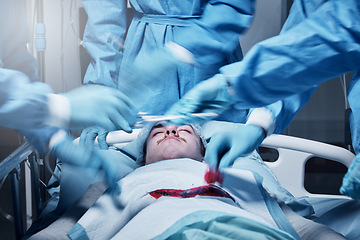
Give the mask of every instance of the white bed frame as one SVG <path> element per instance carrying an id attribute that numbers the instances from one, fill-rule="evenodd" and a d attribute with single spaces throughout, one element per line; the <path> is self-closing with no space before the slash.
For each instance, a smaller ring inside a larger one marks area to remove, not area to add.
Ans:
<path id="1" fill-rule="evenodd" d="M 261 145 L 261 146 L 276 149 L 279 153 L 279 158 L 274 162 L 266 162 L 271 169 L 276 175 L 282 186 L 292 193 L 296 197 L 306 196 L 313 197 L 344 198 L 348 198 L 344 196 L 325 194 L 313 194 L 308 192 L 304 187 L 305 171 L 305 165 L 308 159 L 315 157 L 319 157 L 341 163 L 348 168 L 355 156 L 353 153 L 344 148 L 316 141 L 284 135 L 277 135 L 273 134 L 265 139 Z"/>

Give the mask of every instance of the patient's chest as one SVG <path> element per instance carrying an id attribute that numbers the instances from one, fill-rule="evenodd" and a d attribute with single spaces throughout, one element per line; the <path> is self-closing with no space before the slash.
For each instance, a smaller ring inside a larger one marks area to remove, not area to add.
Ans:
<path id="1" fill-rule="evenodd" d="M 179 159 L 175 160 L 168 160 L 159 162 L 142 167 L 130 174 L 120 181 L 121 189 L 121 197 L 124 201 L 138 199 L 152 192 L 155 193 L 152 195 L 159 197 L 154 191 L 165 189 L 172 189 L 173 196 L 176 195 L 186 194 L 186 192 L 180 193 L 175 190 L 180 190 L 195 189 L 208 184 L 204 180 L 204 175 L 207 168 L 206 164 L 189 159 Z M 170 196 L 171 191 L 168 192 Z"/>

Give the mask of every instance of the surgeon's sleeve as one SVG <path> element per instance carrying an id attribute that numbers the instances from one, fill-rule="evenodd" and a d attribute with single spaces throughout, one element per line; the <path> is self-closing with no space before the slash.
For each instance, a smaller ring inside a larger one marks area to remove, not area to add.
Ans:
<path id="1" fill-rule="evenodd" d="M 316 89 L 318 88 L 314 87 L 302 93 L 296 94 L 268 105 L 264 107 L 271 112 L 274 118 L 275 127 L 267 134 L 269 135 L 273 133 L 277 134 L 281 134 L 288 126 L 299 111 L 310 99 L 313 93 Z"/>
<path id="2" fill-rule="evenodd" d="M 122 60 L 122 48 L 127 28 L 127 1 L 123 0 L 103 0 L 99 1 L 89 0 L 83 0 L 82 2 L 88 16 L 88 18 L 84 34 L 83 44 L 90 56 L 91 60 L 84 78 L 84 84 L 93 83 L 104 85 L 115 88 L 117 84 L 119 68 Z"/>
<path id="3" fill-rule="evenodd" d="M 321 83 L 345 73 L 358 69 L 360 60 L 360 2 L 356 0 L 345 2 L 341 0 L 330 0 L 321 4 L 312 12 L 306 14 L 305 19 L 278 36 L 268 39 L 257 44 L 249 51 L 242 61 L 224 67 L 220 70 L 227 78 L 237 95 L 238 105 L 242 108 L 247 108 L 263 106 L 292 95 L 316 87 Z M 293 6 L 298 8 L 298 12 L 304 9 L 299 4 Z M 308 1 L 297 1 L 306 6 Z"/>
<path id="4" fill-rule="evenodd" d="M 194 55 L 196 60 L 199 65 L 206 64 L 213 64 L 220 59 L 224 58 L 223 56 L 233 52 L 239 45 L 240 39 L 251 24 L 256 1 L 252 0 L 210 0 L 205 7 L 204 11 L 200 18 L 194 21 L 189 28 L 185 28 L 183 33 L 179 36 L 175 42 L 176 43 L 190 51 Z"/>
<path id="5" fill-rule="evenodd" d="M 22 73 L 17 71 L 0 68 L 0 125 L 8 128 L 21 129 L 34 128 L 42 126 L 49 117 L 48 96 L 52 91 L 49 86 L 41 82 L 37 82 L 31 83 L 28 77 Z"/>

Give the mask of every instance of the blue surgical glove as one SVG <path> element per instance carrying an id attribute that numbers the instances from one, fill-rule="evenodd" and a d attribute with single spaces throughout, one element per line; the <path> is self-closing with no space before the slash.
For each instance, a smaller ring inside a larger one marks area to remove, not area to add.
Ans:
<path id="1" fill-rule="evenodd" d="M 79 143 L 80 145 L 89 146 L 93 145 L 96 138 L 97 137 L 98 144 L 100 149 L 102 150 L 106 150 L 108 149 L 108 145 L 106 141 L 107 134 L 110 132 L 100 127 L 94 126 L 96 127 L 89 127 L 83 130 L 80 136 Z"/>
<path id="2" fill-rule="evenodd" d="M 197 113 L 206 113 L 213 112 L 219 115 L 230 107 L 235 101 L 235 96 L 231 95 L 229 92 L 228 84 L 223 75 L 217 74 L 211 78 L 198 84 L 191 90 L 186 94 L 166 112 L 166 115 L 184 115 L 184 117 L 176 119 L 169 121 L 176 125 L 193 124 L 198 123 L 200 124 L 205 121 L 211 119 L 211 117 L 197 117 L 190 114 Z"/>
<path id="3" fill-rule="evenodd" d="M 342 185 L 340 189 L 340 192 L 344 195 L 348 196 L 354 199 L 360 199 L 360 156 L 358 155 L 357 155 L 350 166 L 345 176 L 344 176 Z"/>
<path id="4" fill-rule="evenodd" d="M 32 147 L 34 147 L 37 152 L 42 156 L 46 155 L 49 151 L 49 142 L 51 138 L 55 133 L 59 131 L 59 129 L 55 127 L 47 126 L 43 126 L 45 127 L 36 128 L 32 129 L 20 130 L 19 131 L 28 141 Z"/>
<path id="5" fill-rule="evenodd" d="M 117 184 L 118 178 L 120 178 L 119 173 L 115 164 L 109 152 L 105 150 L 101 150 L 94 147 L 78 145 L 73 142 L 73 137 L 67 136 L 57 143 L 56 143 L 52 149 L 53 155 L 59 159 L 63 162 L 73 165 L 88 168 L 95 170 L 93 175 L 96 175 L 98 171 L 102 170 L 105 173 L 106 179 L 110 187 L 118 193 L 120 190 Z"/>
<path id="6" fill-rule="evenodd" d="M 260 127 L 256 125 L 251 124 L 247 124 L 235 131 L 223 132 L 217 133 L 212 136 L 208 145 L 205 153 L 204 160 L 210 165 L 210 169 L 223 168 L 231 167 L 237 158 L 251 153 L 261 144 L 265 137 L 265 131 Z"/>
<path id="7" fill-rule="evenodd" d="M 121 129 L 127 132 L 132 132 L 132 128 L 129 126 L 136 122 L 136 118 L 137 111 L 131 100 L 124 94 L 118 90 L 103 86 L 97 85 L 87 85 L 63 94 L 70 102 L 70 120 L 67 126 L 72 129 L 78 129 L 93 126 L 99 126 L 109 130 L 119 130 Z"/>

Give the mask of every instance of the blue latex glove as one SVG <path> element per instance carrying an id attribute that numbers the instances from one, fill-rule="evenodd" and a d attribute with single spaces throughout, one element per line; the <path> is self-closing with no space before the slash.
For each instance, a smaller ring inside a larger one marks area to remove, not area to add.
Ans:
<path id="1" fill-rule="evenodd" d="M 118 90 L 103 86 L 97 85 L 87 85 L 73 90 L 64 94 L 70 100 L 71 108 L 71 112 L 69 128 L 76 129 L 93 126 L 99 126 L 109 130 L 117 130 L 121 129 L 127 132 L 132 132 L 132 128 L 129 126 L 136 122 L 137 111 L 134 105 L 128 97 Z"/>
<path id="2" fill-rule="evenodd" d="M 252 124 L 248 124 L 243 126 L 236 131 L 227 132 L 223 132 L 217 133 L 212 136 L 208 145 L 205 153 L 204 160 L 210 165 L 210 169 L 220 169 L 224 168 L 231 167 L 237 158 L 248 154 L 252 152 L 261 144 L 265 137 L 265 132 L 261 127 Z"/>
<path id="3" fill-rule="evenodd" d="M 182 118 L 171 120 L 170 122 L 176 125 L 192 124 L 199 123 L 199 124 L 205 121 L 210 119 L 210 117 L 203 118 L 201 117 L 196 117 L 190 114 L 196 113 L 200 113 L 213 112 L 219 114 L 219 115 L 230 107 L 235 101 L 235 96 L 230 95 L 227 82 L 223 76 L 218 74 L 211 78 L 198 84 L 191 90 L 186 94 L 176 103 L 166 113 L 166 115 L 184 115 L 184 117 Z"/>
<path id="4" fill-rule="evenodd" d="M 90 127 L 83 130 L 80 136 L 79 142 L 81 146 L 82 145 L 86 146 L 93 145 L 96 138 L 97 136 L 98 145 L 99 143 L 99 148 L 102 150 L 107 150 L 108 148 L 108 146 L 106 142 L 106 138 L 109 131 L 106 130 L 100 127 L 95 127 L 97 126 L 93 127 Z"/>
<path id="5" fill-rule="evenodd" d="M 73 137 L 68 136 L 63 139 L 53 147 L 53 155 L 58 158 L 62 161 L 72 165 L 94 169 L 94 175 L 96 175 L 98 170 L 103 170 L 106 176 L 106 179 L 108 183 L 110 188 L 117 194 L 121 191 L 120 190 L 117 184 L 118 178 L 120 178 L 119 173 L 117 169 L 115 164 L 111 158 L 108 151 L 100 150 L 94 147 L 85 146 L 73 144 Z"/>
<path id="6" fill-rule="evenodd" d="M 19 130 L 20 133 L 25 136 L 25 137 L 28 141 L 35 149 L 39 154 L 43 156 L 47 154 L 49 150 L 48 144 L 49 144 L 50 139 L 59 129 L 55 127 L 47 126 L 43 126 L 45 127 L 31 129 L 21 130 Z"/>
<path id="7" fill-rule="evenodd" d="M 340 189 L 340 192 L 344 195 L 348 196 L 354 199 L 360 199 L 360 156 L 358 155 L 357 155 L 350 166 L 345 176 L 344 176 L 342 185 Z"/>

